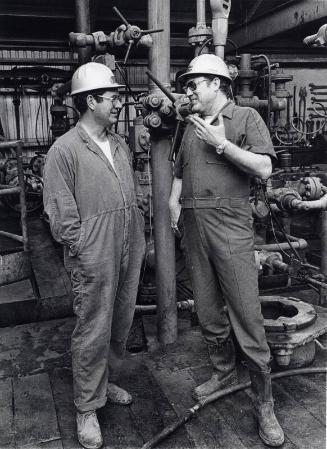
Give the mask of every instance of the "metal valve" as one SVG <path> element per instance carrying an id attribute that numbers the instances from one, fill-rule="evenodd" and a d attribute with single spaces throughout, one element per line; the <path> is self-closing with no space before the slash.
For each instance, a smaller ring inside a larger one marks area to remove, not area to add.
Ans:
<path id="1" fill-rule="evenodd" d="M 308 200 L 315 200 L 320 199 L 324 192 L 323 191 L 323 186 L 320 178 L 316 177 L 305 177 L 300 180 L 300 184 L 298 188 L 299 193 L 303 199 Z"/>
<path id="2" fill-rule="evenodd" d="M 128 58 L 133 44 L 142 45 L 148 47 L 152 45 L 152 38 L 148 35 L 163 31 L 163 29 L 154 29 L 144 30 L 135 25 L 131 25 L 116 7 L 112 7 L 115 12 L 123 22 L 116 30 L 107 35 L 102 31 L 98 31 L 91 34 L 77 33 L 73 32 L 69 33 L 69 41 L 72 46 L 81 48 L 82 47 L 92 46 L 97 53 L 105 53 L 109 47 L 113 48 L 127 45 L 127 50 L 124 59 L 124 64 L 126 64 Z"/>
<path id="3" fill-rule="evenodd" d="M 128 47 L 125 56 L 124 60 L 124 64 L 126 64 L 128 58 L 133 44 L 138 43 L 143 36 L 163 31 L 163 29 L 159 29 L 141 30 L 138 26 L 129 24 L 127 20 L 116 7 L 113 7 L 114 12 L 119 16 L 126 28 L 124 32 L 124 40 Z"/>
<path id="4" fill-rule="evenodd" d="M 160 117 L 157 112 L 153 112 L 145 116 L 143 121 L 144 125 L 145 126 L 151 129 L 152 128 L 154 128 L 155 129 L 160 127 L 162 123 L 162 121 Z"/>

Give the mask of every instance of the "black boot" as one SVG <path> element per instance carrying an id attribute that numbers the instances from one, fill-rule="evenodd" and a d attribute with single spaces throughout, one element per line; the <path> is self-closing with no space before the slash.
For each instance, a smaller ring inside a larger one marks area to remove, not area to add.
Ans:
<path id="1" fill-rule="evenodd" d="M 271 378 L 270 373 L 265 373 L 263 372 L 250 370 L 251 385 L 254 396 L 254 405 L 258 422 L 259 430 L 259 435 L 265 444 L 274 447 L 281 446 L 284 442 L 284 434 L 282 429 L 276 418 L 274 411 L 274 404 L 272 394 Z"/>
<path id="2" fill-rule="evenodd" d="M 226 341 L 212 345 L 208 345 L 209 356 L 213 365 L 214 371 L 211 378 L 207 381 L 194 389 L 193 396 L 195 400 L 199 401 L 216 391 L 227 387 L 237 383 L 237 374 L 235 368 L 235 351 L 232 339 L 225 340 Z"/>

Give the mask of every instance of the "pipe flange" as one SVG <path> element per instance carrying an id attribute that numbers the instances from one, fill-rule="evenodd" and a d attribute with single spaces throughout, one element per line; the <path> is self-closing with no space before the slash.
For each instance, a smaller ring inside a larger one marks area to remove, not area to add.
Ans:
<path id="1" fill-rule="evenodd" d="M 260 296 L 262 313 L 264 318 L 264 327 L 267 332 L 291 332 L 305 328 L 312 324 L 317 318 L 317 314 L 313 306 L 295 298 L 278 296 Z"/>
<path id="2" fill-rule="evenodd" d="M 198 26 L 190 28 L 188 34 L 188 43 L 193 46 L 197 44 L 201 44 L 212 37 L 212 31 L 211 27 L 208 27 L 205 25 L 201 26 Z"/>
<path id="3" fill-rule="evenodd" d="M 251 79 L 256 77 L 257 75 L 257 71 L 253 70 L 239 70 L 238 76 L 242 79 L 245 78 L 251 78 Z"/>
<path id="4" fill-rule="evenodd" d="M 275 83 L 284 83 L 289 82 L 293 80 L 293 75 L 287 75 L 283 73 L 276 73 L 271 75 L 271 81 Z"/>
<path id="5" fill-rule="evenodd" d="M 322 186 L 323 188 L 323 186 L 320 178 L 316 177 L 306 177 L 300 179 L 300 183 L 298 189 L 299 193 L 304 200 L 315 200 L 320 199 L 323 194 Z"/>

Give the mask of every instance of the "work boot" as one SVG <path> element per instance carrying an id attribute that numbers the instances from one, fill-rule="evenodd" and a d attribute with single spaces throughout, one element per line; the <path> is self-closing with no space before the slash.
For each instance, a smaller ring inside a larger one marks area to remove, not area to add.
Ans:
<path id="1" fill-rule="evenodd" d="M 254 371 L 250 370 L 251 386 L 254 396 L 254 406 L 258 422 L 259 432 L 259 436 L 266 445 L 274 447 L 281 446 L 284 442 L 284 433 L 274 413 L 274 403 L 272 395 L 271 374 L 258 371 Z"/>
<path id="2" fill-rule="evenodd" d="M 107 391 L 107 395 L 109 402 L 120 405 L 128 405 L 132 403 L 133 399 L 130 393 L 123 389 L 114 383 L 109 382 L 108 384 Z"/>
<path id="3" fill-rule="evenodd" d="M 194 389 L 193 396 L 195 400 L 200 401 L 214 392 L 235 384 L 238 382 L 235 366 L 235 351 L 233 342 L 231 338 L 226 340 L 215 345 L 208 345 L 209 356 L 214 368 L 214 372 L 211 378 L 207 381 Z"/>
<path id="4" fill-rule="evenodd" d="M 89 449 L 97 449 L 102 447 L 103 443 L 101 432 L 96 413 L 94 410 L 83 413 L 77 412 L 76 418 L 77 426 L 77 433 L 78 439 L 80 443 L 84 448 Z"/>

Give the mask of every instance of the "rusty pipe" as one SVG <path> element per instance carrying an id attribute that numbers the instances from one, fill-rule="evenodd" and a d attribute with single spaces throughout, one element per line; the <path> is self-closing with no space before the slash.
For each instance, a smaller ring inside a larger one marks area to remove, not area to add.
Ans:
<path id="1" fill-rule="evenodd" d="M 83 33 L 88 34 L 91 32 L 90 9 L 90 5 L 89 0 L 75 0 L 76 25 L 76 31 L 79 33 Z M 85 48 L 77 48 L 78 54 L 78 58 L 79 66 L 91 60 L 91 50 L 90 46 Z"/>
<path id="2" fill-rule="evenodd" d="M 159 135 L 156 139 L 152 139 L 151 148 L 151 159 L 153 178 L 154 241 L 155 249 L 156 273 L 157 308 L 157 317 L 158 339 L 161 344 L 165 345 L 175 342 L 177 337 L 176 277 L 175 270 L 175 239 L 170 226 L 170 217 L 168 203 L 172 180 L 172 163 L 168 160 L 171 147 L 171 141 L 169 137 L 164 135 Z M 170 91 L 170 2 L 163 0 L 148 0 L 148 29 L 164 28 L 164 32 L 153 35 L 153 45 L 149 51 L 149 68 L 154 77 L 166 88 Z M 163 95 L 161 91 L 151 79 L 149 83 L 150 94 L 154 93 L 159 96 Z"/>

